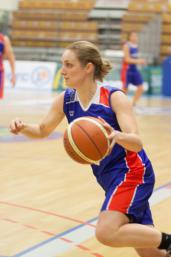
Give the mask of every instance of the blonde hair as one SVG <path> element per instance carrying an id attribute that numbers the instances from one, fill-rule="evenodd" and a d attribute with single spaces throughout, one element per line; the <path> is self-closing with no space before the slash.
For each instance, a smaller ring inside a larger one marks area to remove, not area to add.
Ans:
<path id="1" fill-rule="evenodd" d="M 112 66 L 109 60 L 102 58 L 99 49 L 93 43 L 86 41 L 78 41 L 71 44 L 67 47 L 67 49 L 72 50 L 76 55 L 80 63 L 84 66 L 88 63 L 92 63 L 93 64 L 95 69 L 94 72 L 94 78 L 102 82 L 104 78 L 109 72 L 111 70 Z"/>

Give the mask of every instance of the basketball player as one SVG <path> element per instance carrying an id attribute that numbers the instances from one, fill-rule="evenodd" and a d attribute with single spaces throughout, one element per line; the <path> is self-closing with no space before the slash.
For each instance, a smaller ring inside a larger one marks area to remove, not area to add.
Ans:
<path id="1" fill-rule="evenodd" d="M 0 34 L 0 101 L 3 97 L 4 93 L 4 70 L 3 61 L 6 57 L 7 58 L 9 62 L 11 67 L 11 71 L 12 75 L 11 80 L 12 86 L 15 86 L 15 59 L 12 48 L 9 38 L 1 33 Z"/>
<path id="2" fill-rule="evenodd" d="M 92 164 L 93 173 L 96 177 L 98 182 L 105 191 L 105 199 L 102 206 L 96 230 L 96 237 L 102 244 L 112 247 L 134 247 L 140 257 L 162 257 L 171 256 L 169 252 L 171 244 L 171 235 L 159 232 L 154 226 L 148 200 L 152 193 L 154 185 L 154 173 L 151 163 L 142 147 L 142 142 L 139 135 L 135 118 L 133 113 L 132 106 L 127 97 L 123 92 L 115 88 L 97 85 L 97 80 L 102 81 L 111 68 L 109 61 L 102 59 L 99 51 L 94 44 L 86 41 L 79 41 L 70 45 L 64 52 L 62 59 L 62 74 L 68 86 L 66 90 L 58 95 L 54 101 L 49 111 L 40 124 L 35 125 L 31 124 L 27 124 L 18 118 L 13 120 L 10 125 L 11 132 L 15 134 L 21 133 L 26 136 L 33 138 L 43 138 L 48 136 L 55 129 L 65 116 L 69 123 L 78 117 L 87 116 L 101 117 L 104 123 L 104 127 L 110 131 L 109 138 L 111 143 L 109 155 L 102 160 L 99 165 Z"/>
<path id="3" fill-rule="evenodd" d="M 143 80 L 141 75 L 137 67 L 138 64 L 143 65 L 146 63 L 144 59 L 138 58 L 138 47 L 137 45 L 138 41 L 138 37 L 136 33 L 135 32 L 131 32 L 128 36 L 128 42 L 125 43 L 123 47 L 123 51 L 124 55 L 122 67 L 121 72 L 121 77 L 123 88 L 122 88 L 125 93 L 129 92 L 128 91 L 128 86 L 131 84 L 135 86 L 136 86 L 136 91 L 135 93 L 132 101 L 133 105 L 136 105 L 137 102 L 143 93 L 144 90 L 143 85 Z"/>

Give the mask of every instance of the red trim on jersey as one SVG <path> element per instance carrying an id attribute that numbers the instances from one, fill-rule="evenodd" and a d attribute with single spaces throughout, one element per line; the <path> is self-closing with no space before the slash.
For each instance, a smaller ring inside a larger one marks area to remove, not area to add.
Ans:
<path id="1" fill-rule="evenodd" d="M 128 151 L 125 159 L 126 159 L 127 166 L 129 170 L 125 176 L 125 178 L 123 182 L 116 188 L 109 201 L 108 208 L 106 209 L 111 210 L 117 210 L 123 213 L 128 213 L 128 211 L 132 204 L 133 200 L 135 196 L 138 185 L 143 183 L 144 171 L 144 164 L 143 164 L 141 159 L 137 153 Z"/>
<path id="2" fill-rule="evenodd" d="M 4 42 L 4 36 L 1 32 L 0 35 L 0 41 Z"/>
<path id="3" fill-rule="evenodd" d="M 123 84 L 123 88 L 126 88 L 127 81 L 126 77 L 129 64 L 127 63 L 123 63 L 121 71 L 121 80 Z"/>
<path id="4" fill-rule="evenodd" d="M 109 90 L 103 87 L 101 87 L 100 90 L 100 104 L 102 104 L 106 106 L 110 106 L 109 103 L 109 92 L 110 94 Z"/>
<path id="5" fill-rule="evenodd" d="M 2 71 L 0 71 L 0 99 L 2 99 L 4 94 L 4 72 Z"/>

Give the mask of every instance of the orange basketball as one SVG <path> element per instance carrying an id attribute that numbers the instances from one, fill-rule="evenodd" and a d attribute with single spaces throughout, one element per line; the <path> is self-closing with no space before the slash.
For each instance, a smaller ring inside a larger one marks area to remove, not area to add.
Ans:
<path id="1" fill-rule="evenodd" d="M 70 123 L 64 134 L 63 140 L 65 149 L 69 156 L 74 160 L 80 163 L 85 164 L 90 164 L 97 163 L 105 157 L 108 152 L 109 144 L 109 140 L 107 137 L 108 134 L 106 130 L 103 126 L 101 120 L 96 118 L 87 116 L 88 117 L 83 117 L 75 119 L 74 121 Z"/>

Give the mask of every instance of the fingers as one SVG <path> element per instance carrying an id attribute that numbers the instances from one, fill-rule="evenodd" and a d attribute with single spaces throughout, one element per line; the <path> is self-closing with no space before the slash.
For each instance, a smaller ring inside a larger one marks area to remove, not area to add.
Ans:
<path id="1" fill-rule="evenodd" d="M 18 134 L 23 128 L 24 126 L 22 121 L 21 120 L 17 118 L 18 119 L 13 120 L 10 125 L 10 132 L 14 134 Z"/>
<path id="2" fill-rule="evenodd" d="M 116 142 L 115 139 L 116 133 L 118 133 L 118 131 L 114 130 L 103 118 L 99 117 L 98 117 L 102 122 L 103 127 L 105 128 L 108 133 L 108 137 L 110 144 L 107 155 L 110 154 Z"/>
<path id="3" fill-rule="evenodd" d="M 144 65 L 146 64 L 146 60 L 144 59 L 139 59 L 139 64 Z"/>
<path id="4" fill-rule="evenodd" d="M 113 131 L 108 135 L 108 138 L 111 142 L 115 136 L 115 130 L 111 130 Z"/>
<path id="5" fill-rule="evenodd" d="M 115 140 L 115 136 L 116 134 L 114 129 L 109 135 L 108 138 L 110 142 L 109 151 L 108 149 L 108 154 L 110 154 L 116 142 Z"/>
<path id="6" fill-rule="evenodd" d="M 146 61 L 144 60 L 143 59 L 142 65 L 146 65 Z"/>
<path id="7" fill-rule="evenodd" d="M 118 138 L 117 139 L 117 135 L 118 135 L 122 132 L 113 129 L 113 131 L 109 134 L 108 139 L 110 140 L 110 144 L 108 154 L 110 154 L 113 148 L 116 143 Z"/>
<path id="8" fill-rule="evenodd" d="M 113 130 L 113 129 L 103 118 L 99 117 L 97 118 L 100 119 L 104 128 L 105 128 L 109 135 Z"/>
<path id="9" fill-rule="evenodd" d="M 103 125 L 108 124 L 106 122 L 102 117 L 98 116 L 98 118 L 102 123 Z"/>

